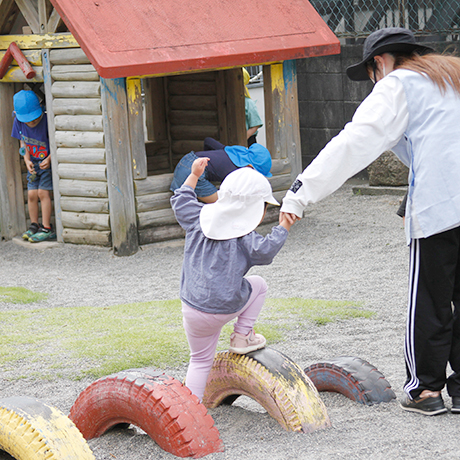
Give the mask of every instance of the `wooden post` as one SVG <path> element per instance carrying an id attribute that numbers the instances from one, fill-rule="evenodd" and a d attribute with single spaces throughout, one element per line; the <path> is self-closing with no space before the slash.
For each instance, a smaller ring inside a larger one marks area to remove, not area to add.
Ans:
<path id="1" fill-rule="evenodd" d="M 267 147 L 271 153 L 273 159 L 282 159 L 287 158 L 291 164 L 291 176 L 293 181 L 302 170 L 301 158 L 300 131 L 297 88 L 297 78 L 295 61 L 286 61 L 282 64 L 276 64 L 264 67 L 265 124 Z"/>
<path id="2" fill-rule="evenodd" d="M 57 152 L 55 132 L 55 119 L 53 109 L 52 81 L 51 74 L 50 51 L 47 49 L 42 51 L 42 58 L 44 74 L 44 81 L 46 104 L 48 127 L 51 161 L 53 188 L 55 222 L 57 242 L 63 242 L 63 226 L 61 216 L 59 181 Z"/>
<path id="3" fill-rule="evenodd" d="M 247 146 L 247 140 L 245 120 L 245 114 L 244 85 L 242 72 L 241 68 L 229 69 L 225 73 L 226 89 L 227 121 L 228 145 L 238 145 Z"/>
<path id="4" fill-rule="evenodd" d="M 0 112 L 0 233 L 1 237 L 9 240 L 26 230 L 26 223 L 24 201 L 24 194 L 22 184 L 20 158 L 18 141 L 11 136 L 13 121 L 12 117 L 14 88 L 14 84 L 0 84 L 0 106 L 2 109 Z"/>
<path id="5" fill-rule="evenodd" d="M 132 162 L 128 124 L 128 118 L 127 97 L 125 79 L 101 79 L 101 89 L 107 168 L 108 193 L 109 197 L 110 221 L 114 254 L 121 256 L 127 256 L 136 253 L 138 249 L 138 238 L 133 181 Z"/>
<path id="6" fill-rule="evenodd" d="M 144 110 L 142 106 L 142 99 L 141 82 L 140 78 L 128 78 L 127 82 L 126 82 L 128 94 L 128 107 L 129 129 L 129 135 L 131 142 L 131 149 L 133 165 L 133 179 L 145 179 L 147 176 L 147 154 L 145 150 L 144 116 Z"/>
<path id="7" fill-rule="evenodd" d="M 302 170 L 302 166 L 300 128 L 297 84 L 297 79 L 296 64 L 295 60 L 291 60 L 283 62 L 283 73 L 285 96 L 284 116 L 285 124 L 283 128 L 286 134 L 286 158 L 288 158 L 291 164 L 291 178 L 293 182 L 297 176 Z"/>

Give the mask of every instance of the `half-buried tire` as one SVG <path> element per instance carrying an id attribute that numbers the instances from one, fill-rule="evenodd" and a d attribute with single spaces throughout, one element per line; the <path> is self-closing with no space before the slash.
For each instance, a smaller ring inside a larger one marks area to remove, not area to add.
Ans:
<path id="1" fill-rule="evenodd" d="M 87 443 L 73 422 L 65 415 L 57 409 L 39 400 L 28 397 L 13 397 L 0 400 L 0 449 L 6 452 L 17 460 L 94 460 L 94 457 Z"/>
<path id="2" fill-rule="evenodd" d="M 319 392 L 325 391 L 336 392 L 342 394 L 349 398 L 362 404 L 371 405 L 390 401 L 397 398 L 389 383 L 381 373 L 372 365 L 366 361 L 356 357 L 338 357 L 333 359 L 329 359 L 312 365 L 306 368 L 305 372 L 315 385 Z"/>
<path id="3" fill-rule="evenodd" d="M 214 452 L 222 452 L 225 448 L 212 418 L 205 407 L 182 383 L 160 371 L 149 369 L 134 369 L 124 371 L 104 377 L 92 383 L 80 394 L 71 409 L 70 416 L 85 438 L 90 439 L 100 436 L 115 425 L 132 424 L 144 430 L 162 449 L 179 457 L 188 457 L 199 458 Z"/>
<path id="4" fill-rule="evenodd" d="M 230 404 L 241 395 L 245 395 L 255 400 L 275 419 L 288 431 L 310 432 L 330 426 L 329 416 L 316 388 L 300 367 L 283 354 L 268 347 L 244 355 L 240 355 L 229 352 L 221 352 L 216 355 L 207 383 L 203 400 L 203 404 L 210 409 L 222 404 Z"/>

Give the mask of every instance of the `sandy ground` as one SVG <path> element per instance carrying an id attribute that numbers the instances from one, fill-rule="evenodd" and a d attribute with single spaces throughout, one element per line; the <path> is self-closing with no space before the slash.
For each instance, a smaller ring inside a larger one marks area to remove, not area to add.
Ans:
<path id="1" fill-rule="evenodd" d="M 272 347 L 284 353 L 303 368 L 325 359 L 340 356 L 355 356 L 370 362 L 382 373 L 400 399 L 405 378 L 403 351 L 407 281 L 408 250 L 405 243 L 402 221 L 395 213 L 401 197 L 353 195 L 351 183 L 347 183 L 330 197 L 308 208 L 305 218 L 293 227 L 286 244 L 271 266 L 253 268 L 250 273 L 262 275 L 269 284 L 269 297 L 296 297 L 363 301 L 366 308 L 376 312 L 375 318 L 343 321 L 320 327 L 305 323 Z M 458 431 L 460 417 L 452 414 L 430 417 L 403 412 L 397 401 L 371 406 L 361 405 L 337 393 L 320 393 L 332 423 L 331 428 L 307 434 L 287 432 L 253 400 L 242 396 L 231 406 L 223 406 L 210 410 L 225 446 L 225 452 L 208 455 L 209 460 L 240 459 L 251 460 L 284 459 L 458 459 Z M 143 246 L 135 256 L 123 258 L 115 257 L 109 249 L 57 244 L 47 248 L 0 241 L 0 286 L 22 286 L 49 294 L 49 298 L 33 307 L 100 306 L 178 297 L 183 240 Z M 76 398 L 93 380 L 75 382 L 71 379 L 37 380 L 23 376 L 19 365 L 17 369 L 4 369 L 0 381 L 0 397 L 29 396 L 48 402 L 67 414 Z M 177 458 L 161 450 L 142 430 L 131 429 L 112 432 L 88 442 L 97 459 L 145 460 Z M 182 380 L 186 370 L 185 366 L 166 370 L 169 375 Z M 0 303 L 0 311 L 29 307 Z M 269 231 L 271 224 L 260 227 L 261 234 Z M 0 460 L 10 458 L 6 453 L 0 453 Z M 444 394 L 447 407 L 451 400 Z"/>

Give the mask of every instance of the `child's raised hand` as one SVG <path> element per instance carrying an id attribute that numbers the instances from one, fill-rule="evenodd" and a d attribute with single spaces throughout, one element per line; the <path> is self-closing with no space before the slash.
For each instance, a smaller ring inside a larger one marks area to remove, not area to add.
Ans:
<path id="1" fill-rule="evenodd" d="M 202 175 L 210 159 L 207 157 L 203 157 L 196 159 L 193 163 L 191 169 L 191 173 L 199 177 Z"/>

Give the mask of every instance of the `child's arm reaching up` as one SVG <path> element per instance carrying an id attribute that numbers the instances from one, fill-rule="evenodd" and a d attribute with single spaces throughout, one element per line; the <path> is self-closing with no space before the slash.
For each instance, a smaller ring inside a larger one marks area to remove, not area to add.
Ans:
<path id="1" fill-rule="evenodd" d="M 199 178 L 203 173 L 210 159 L 207 157 L 203 157 L 196 159 L 193 163 L 191 168 L 191 172 L 184 183 L 184 185 L 187 185 L 195 189 Z"/>

